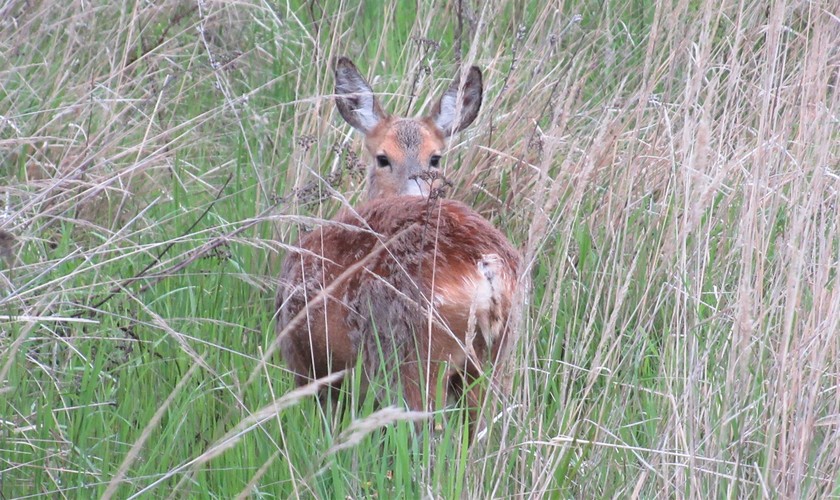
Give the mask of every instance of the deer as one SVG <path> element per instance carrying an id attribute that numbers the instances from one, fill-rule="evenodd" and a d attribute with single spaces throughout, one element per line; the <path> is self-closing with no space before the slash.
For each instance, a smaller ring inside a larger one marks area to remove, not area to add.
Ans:
<path id="1" fill-rule="evenodd" d="M 344 208 L 330 221 L 301 237 L 294 252 L 288 253 L 282 265 L 276 301 L 276 327 L 280 352 L 298 387 L 361 363 L 363 387 L 382 375 L 388 386 L 399 388 L 408 410 L 430 412 L 454 397 L 467 403 L 469 428 L 473 430 L 486 391 L 478 381 L 508 355 L 512 306 L 521 268 L 519 252 L 497 228 L 462 202 L 440 197 L 440 163 L 449 137 L 470 125 L 477 117 L 482 101 L 483 84 L 480 68 L 471 66 L 463 83 L 457 76 L 426 117 L 406 118 L 385 114 L 370 85 L 349 58 L 341 57 L 334 62 L 335 103 L 342 118 L 364 137 L 364 145 L 373 160 L 367 171 L 367 200 L 352 208 Z"/>

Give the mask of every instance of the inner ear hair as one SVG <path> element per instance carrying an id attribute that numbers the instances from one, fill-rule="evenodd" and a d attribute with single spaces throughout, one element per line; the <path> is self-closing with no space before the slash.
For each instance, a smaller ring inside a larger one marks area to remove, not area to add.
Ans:
<path id="1" fill-rule="evenodd" d="M 476 66 L 472 66 L 469 70 L 463 87 L 461 87 L 459 78 L 454 81 L 441 97 L 433 109 L 430 117 L 441 131 L 447 136 L 462 130 L 471 124 L 477 116 L 481 106 L 483 94 L 483 86 L 481 70 Z M 459 109 L 458 102 L 459 91 L 461 91 L 461 101 Z M 456 111 L 460 111 L 460 116 L 456 116 Z"/>
<path id="2" fill-rule="evenodd" d="M 359 72 L 351 60 L 345 57 L 339 57 L 334 65 L 335 83 L 335 99 L 339 112 L 346 122 L 363 133 L 370 133 L 386 115 L 382 110 L 370 86 L 366 80 Z"/>

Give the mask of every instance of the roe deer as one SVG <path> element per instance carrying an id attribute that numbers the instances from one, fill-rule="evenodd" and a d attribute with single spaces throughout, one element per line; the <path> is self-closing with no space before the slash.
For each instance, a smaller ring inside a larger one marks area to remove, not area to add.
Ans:
<path id="1" fill-rule="evenodd" d="M 354 365 L 360 357 L 366 384 L 378 373 L 396 378 L 409 409 L 419 411 L 434 408 L 437 376 L 443 375 L 442 387 L 450 393 L 465 393 L 472 424 L 483 398 L 482 388 L 472 382 L 505 353 L 510 311 L 520 266 L 518 253 L 498 229 L 462 203 L 435 197 L 435 175 L 447 137 L 469 125 L 479 112 L 482 96 L 482 76 L 477 66 L 470 69 L 462 89 L 457 78 L 436 104 L 430 116 L 416 119 L 393 117 L 383 112 L 371 88 L 348 58 L 339 58 L 335 65 L 336 104 L 342 117 L 365 136 L 366 149 L 376 161 L 368 168 L 368 201 L 353 209 L 343 209 L 333 220 L 301 238 L 298 251 L 285 257 L 277 297 L 277 327 L 281 352 L 298 385 Z"/>

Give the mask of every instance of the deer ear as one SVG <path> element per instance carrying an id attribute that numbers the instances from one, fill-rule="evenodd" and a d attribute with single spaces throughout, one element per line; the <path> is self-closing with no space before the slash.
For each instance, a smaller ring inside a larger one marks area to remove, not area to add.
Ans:
<path id="1" fill-rule="evenodd" d="M 465 128 L 475 120 L 480 109 L 482 101 L 482 74 L 478 67 L 474 66 L 469 69 L 465 83 L 461 89 L 460 78 L 457 78 L 441 97 L 433 109 L 430 118 L 447 137 Z M 458 103 L 459 90 L 461 92 L 460 108 Z M 460 112 L 458 117 L 456 112 Z"/>
<path id="2" fill-rule="evenodd" d="M 339 111 L 344 120 L 356 129 L 365 134 L 370 132 L 386 117 L 366 80 L 361 75 L 351 60 L 345 57 L 340 57 L 334 65 L 336 103 Z"/>

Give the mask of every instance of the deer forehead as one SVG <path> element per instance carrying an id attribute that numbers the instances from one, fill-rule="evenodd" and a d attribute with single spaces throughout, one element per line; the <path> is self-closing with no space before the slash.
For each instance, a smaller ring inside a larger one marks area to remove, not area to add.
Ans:
<path id="1" fill-rule="evenodd" d="M 397 118 L 397 119 L 386 120 L 371 134 L 367 138 L 367 148 L 372 155 L 386 154 L 393 161 L 411 158 L 423 158 L 440 153 L 444 145 L 444 139 L 442 133 L 424 119 Z"/>

